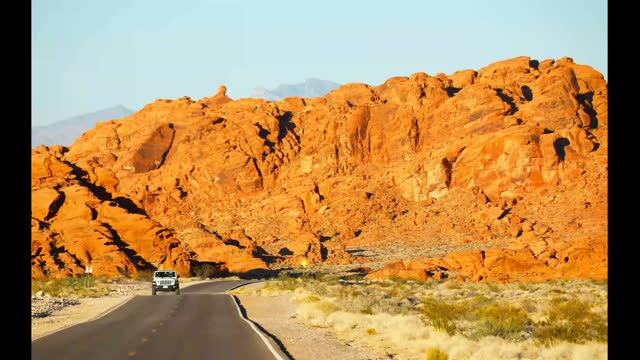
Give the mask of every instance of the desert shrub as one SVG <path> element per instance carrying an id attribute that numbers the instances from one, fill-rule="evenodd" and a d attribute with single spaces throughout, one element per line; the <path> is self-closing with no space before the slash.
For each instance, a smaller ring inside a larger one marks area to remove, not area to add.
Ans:
<path id="1" fill-rule="evenodd" d="M 312 273 L 308 276 L 314 280 L 314 282 L 323 283 L 329 285 L 335 285 L 339 283 L 340 277 L 336 275 L 328 273 Z"/>
<path id="2" fill-rule="evenodd" d="M 526 298 L 521 301 L 520 308 L 527 312 L 528 313 L 535 313 L 537 310 L 539 305 L 539 301 L 530 298 Z"/>
<path id="3" fill-rule="evenodd" d="M 47 294 L 54 297 L 99 297 L 108 294 L 110 291 L 104 283 L 95 281 L 97 280 L 93 277 L 77 276 L 79 277 L 69 277 L 53 279 L 46 279 L 32 280 L 31 287 L 32 294 L 42 291 Z"/>
<path id="4" fill-rule="evenodd" d="M 442 283 L 444 282 L 448 283 L 453 281 L 449 280 L 439 280 L 431 279 L 428 281 L 423 281 L 416 284 L 417 286 L 418 287 L 425 290 L 432 289 L 436 287 Z M 455 288 L 455 285 L 451 285 L 454 286 Z"/>
<path id="5" fill-rule="evenodd" d="M 362 314 L 369 315 L 373 315 L 374 313 L 374 311 L 369 307 L 365 308 L 361 308 L 359 312 Z"/>
<path id="6" fill-rule="evenodd" d="M 447 353 L 442 351 L 438 348 L 429 348 L 427 351 L 426 355 L 426 359 L 429 360 L 448 360 L 449 357 Z"/>
<path id="7" fill-rule="evenodd" d="M 408 291 L 395 293 L 388 288 L 370 287 L 356 289 L 352 286 L 344 286 L 348 289 L 341 289 L 331 295 L 337 295 L 335 302 L 343 310 L 348 312 L 366 314 L 385 313 L 394 315 L 401 314 L 406 314 L 412 312 L 414 307 L 410 302 L 418 300 L 410 299 L 406 296 Z"/>
<path id="8" fill-rule="evenodd" d="M 455 321 L 466 313 L 466 308 L 453 303 L 447 302 L 431 297 L 424 297 L 422 305 L 420 309 L 422 314 L 422 321 L 429 325 L 433 326 L 436 330 L 445 332 L 450 335 L 455 334 L 457 327 Z"/>
<path id="9" fill-rule="evenodd" d="M 355 282 L 362 281 L 363 279 L 363 275 L 361 274 L 351 274 L 340 277 L 339 279 L 347 282 Z"/>
<path id="10" fill-rule="evenodd" d="M 491 304 L 495 303 L 495 299 L 493 299 L 483 295 L 479 295 L 463 300 L 462 305 L 467 308 L 469 312 L 475 311 L 485 307 Z"/>
<path id="11" fill-rule="evenodd" d="M 581 301 L 577 298 L 566 299 L 558 297 L 551 300 L 548 308 L 545 312 L 546 319 L 536 324 L 534 335 L 536 340 L 540 343 L 548 345 L 561 341 L 565 341 L 573 343 L 584 343 L 588 341 L 608 342 L 608 316 L 599 314 L 592 311 L 590 304 Z"/>
<path id="12" fill-rule="evenodd" d="M 320 301 L 316 303 L 317 308 L 326 314 L 329 314 L 339 310 L 339 307 L 335 304 L 331 302 L 325 301 Z"/>
<path id="13" fill-rule="evenodd" d="M 402 298 L 411 292 L 411 284 L 398 284 L 389 290 L 388 290 L 386 294 L 389 297 L 398 298 Z"/>
<path id="14" fill-rule="evenodd" d="M 523 310 L 514 306 L 506 304 L 493 304 L 476 311 L 475 316 L 477 316 L 477 324 L 471 336 L 473 338 L 479 338 L 487 336 L 495 336 L 512 341 L 521 341 L 526 339 L 529 335 L 528 331 L 531 329 L 531 321 L 527 313 Z"/>
<path id="15" fill-rule="evenodd" d="M 493 292 L 502 292 L 504 289 L 504 285 L 501 284 L 496 282 L 490 282 L 486 283 L 486 285 L 489 290 Z"/>
<path id="16" fill-rule="evenodd" d="M 444 287 L 448 289 L 454 290 L 455 289 L 462 289 L 463 285 L 461 282 L 453 280 L 449 280 L 444 283 Z"/>
<path id="17" fill-rule="evenodd" d="M 454 335 L 457 329 L 457 325 L 456 324 L 453 320 L 446 318 L 436 318 L 431 320 L 431 325 L 438 331 L 444 332 L 448 334 L 449 335 Z"/>
<path id="18" fill-rule="evenodd" d="M 351 298 L 357 296 L 357 292 L 355 288 L 349 285 L 338 285 L 334 288 L 335 290 L 335 295 L 342 298 Z"/>
<path id="19" fill-rule="evenodd" d="M 314 295 L 310 295 L 296 301 L 299 303 L 309 303 L 316 302 L 320 301 L 320 298 L 318 296 Z"/>
<path id="20" fill-rule="evenodd" d="M 608 286 L 608 279 L 592 279 L 587 281 L 589 282 L 587 283 L 597 286 Z"/>
<path id="21" fill-rule="evenodd" d="M 376 282 L 378 286 L 383 287 L 387 287 L 392 286 L 396 283 L 394 281 L 390 280 L 381 280 Z"/>
<path id="22" fill-rule="evenodd" d="M 151 282 L 151 281 L 153 277 L 153 270 L 138 270 L 134 276 L 135 280 L 147 282 Z"/>
<path id="23" fill-rule="evenodd" d="M 411 308 L 398 299 L 390 296 L 386 297 L 382 296 L 371 299 L 369 306 L 373 313 L 384 313 L 394 315 L 407 314 L 411 309 Z"/>
<path id="24" fill-rule="evenodd" d="M 531 288 L 532 287 L 528 284 L 523 282 L 519 282 L 517 285 L 519 289 L 525 291 L 529 291 Z"/>
<path id="25" fill-rule="evenodd" d="M 401 277 L 397 276 L 392 276 L 388 279 L 390 280 L 390 285 L 392 286 L 396 286 L 400 285 L 414 282 L 416 280 Z"/>
<path id="26" fill-rule="evenodd" d="M 119 272 L 118 278 L 121 279 L 127 279 L 131 278 L 131 274 L 130 274 L 128 269 L 118 266 L 117 268 L 118 274 Z"/>
<path id="27" fill-rule="evenodd" d="M 489 336 L 500 337 L 510 342 L 519 342 L 530 339 L 547 344 L 560 341 L 583 342 L 590 340 L 607 342 L 606 282 L 578 282 L 558 281 L 541 284 L 466 283 L 443 280 L 421 282 L 402 280 L 395 281 L 383 280 L 356 283 L 337 280 L 329 276 L 311 276 L 305 275 L 294 277 L 283 275 L 264 285 L 279 290 L 302 290 L 302 302 L 310 303 L 310 307 L 328 314 L 337 311 L 354 314 L 345 318 L 356 318 L 374 314 L 405 315 L 419 317 L 423 324 L 449 335 L 459 335 L 473 341 Z M 358 325 L 355 321 L 350 327 L 362 329 L 353 333 L 358 335 L 376 331 L 377 335 L 391 331 L 386 326 L 380 327 L 371 323 Z M 428 359 L 447 359 L 450 355 L 435 348 Z M 324 321 L 312 326 L 337 327 Z M 570 302 L 572 294 L 577 294 L 586 304 L 575 299 Z M 549 295 L 559 296 L 548 305 Z M 377 321 L 377 317 L 369 317 L 366 321 Z"/>
<path id="28" fill-rule="evenodd" d="M 272 280 L 268 281 L 265 285 L 265 289 L 282 290 L 292 291 L 301 286 L 297 279 L 286 274 L 283 274 Z"/>
<path id="29" fill-rule="evenodd" d="M 215 265 L 211 263 L 200 263 L 193 266 L 192 271 L 196 277 L 198 277 L 203 280 L 218 276 L 221 274 L 220 269 Z"/>
<path id="30" fill-rule="evenodd" d="M 367 334 L 370 335 L 375 335 L 377 332 L 375 328 L 368 328 L 366 331 Z"/>
<path id="31" fill-rule="evenodd" d="M 310 279 L 301 278 L 296 281 L 297 286 L 302 287 L 313 293 L 320 294 L 327 294 L 330 290 L 331 282 L 327 282 Z M 339 284 L 335 286 L 340 286 Z"/>

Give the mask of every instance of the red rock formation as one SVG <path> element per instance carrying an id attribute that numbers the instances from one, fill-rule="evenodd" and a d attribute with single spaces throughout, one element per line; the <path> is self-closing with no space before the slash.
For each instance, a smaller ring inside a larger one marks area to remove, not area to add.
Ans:
<path id="1" fill-rule="evenodd" d="M 607 278 L 608 86 L 602 75 L 588 66 L 576 64 L 569 58 L 539 62 L 524 56 L 494 63 L 480 70 L 462 70 L 450 75 L 418 73 L 391 78 L 379 86 L 351 83 L 315 99 L 291 97 L 274 103 L 259 99 L 230 100 L 223 85 L 215 96 L 202 99 L 157 100 L 129 117 L 100 123 L 69 147 L 39 147 L 32 152 L 32 276 L 67 276 L 81 273 L 90 260 L 96 274 L 112 275 L 158 267 L 175 267 L 187 274 L 197 262 L 217 263 L 235 274 L 299 265 L 302 260 L 318 265 L 362 263 L 391 266 L 370 273 L 371 278 L 397 276 L 423 279 L 453 276 L 461 280 L 537 281 L 559 278 Z"/>

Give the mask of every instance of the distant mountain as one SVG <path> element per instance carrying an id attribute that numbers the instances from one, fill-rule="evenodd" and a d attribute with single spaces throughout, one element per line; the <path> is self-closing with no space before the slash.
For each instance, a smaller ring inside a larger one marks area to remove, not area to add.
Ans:
<path id="1" fill-rule="evenodd" d="M 309 98 L 323 96 L 342 85 L 331 81 L 316 79 L 318 78 L 310 78 L 302 83 L 294 84 L 283 84 L 276 87 L 275 89 L 269 90 L 263 87 L 258 87 L 254 89 L 254 93 L 252 97 L 257 98 L 261 98 L 267 100 L 279 100 L 288 97 L 293 96 Z"/>
<path id="2" fill-rule="evenodd" d="M 122 118 L 130 115 L 135 112 L 121 105 L 86 114 L 75 116 L 71 118 L 55 122 L 49 125 L 32 127 L 32 148 L 42 145 L 50 146 L 51 145 L 57 145 L 70 146 L 85 132 L 95 127 L 96 123 L 109 120 Z"/>

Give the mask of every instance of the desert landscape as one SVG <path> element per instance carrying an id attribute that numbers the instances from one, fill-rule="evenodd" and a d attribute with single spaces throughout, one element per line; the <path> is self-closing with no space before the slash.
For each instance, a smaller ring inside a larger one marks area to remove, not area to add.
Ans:
<path id="1" fill-rule="evenodd" d="M 314 279 L 309 276 L 298 279 L 284 278 L 261 281 L 238 288 L 228 293 L 238 299 L 248 318 L 259 326 L 291 359 L 308 360 L 321 358 L 330 360 L 351 359 L 423 359 L 431 354 L 431 358 L 474 359 L 516 358 L 533 359 L 608 359 L 607 332 L 608 289 L 607 282 L 573 281 L 548 284 L 486 285 L 431 280 L 426 287 L 422 282 L 407 282 L 339 283 Z M 124 304 L 134 296 L 150 296 L 149 282 L 139 281 L 108 284 L 109 293 L 95 297 L 53 297 L 41 293 L 33 297 L 31 331 L 33 340 L 77 324 L 96 319 Z M 498 321 L 490 317 L 490 322 L 477 325 L 478 335 L 463 334 L 464 322 L 449 318 L 450 312 L 464 313 L 463 308 L 448 308 L 457 303 L 469 308 L 482 304 L 486 308 L 508 302 L 512 307 L 500 315 L 510 320 L 514 309 L 527 309 L 517 314 L 527 319 L 519 324 Z M 205 281 L 217 281 L 192 278 L 183 280 L 183 288 Z M 445 327 L 426 319 L 425 314 L 437 320 L 450 319 Z M 430 312 L 428 307 L 415 308 L 422 301 L 438 314 Z M 539 320 L 550 315 L 554 320 L 546 323 Z M 564 309 L 558 306 L 559 302 L 573 305 Z M 433 300 L 437 298 L 444 299 L 439 303 Z"/>
<path id="2" fill-rule="evenodd" d="M 249 318 L 268 330 L 268 335 L 283 343 L 283 350 L 290 355 L 292 359 L 313 359 L 320 355 L 328 360 L 351 359 L 371 359 L 384 358 L 366 350 L 354 348 L 341 341 L 329 331 L 317 328 L 309 327 L 291 320 L 295 313 L 295 305 L 288 296 L 277 296 L 263 297 L 239 293 L 238 297 Z M 112 284 L 110 293 L 96 297 L 56 297 L 40 294 L 32 299 L 31 333 L 34 340 L 69 327 L 99 318 L 122 305 L 135 296 L 150 296 L 149 282 L 135 281 L 122 284 Z M 183 281 L 183 288 L 204 281 L 212 281 L 195 278 Z M 247 285 L 248 289 L 260 289 L 263 283 Z"/>
<path id="3" fill-rule="evenodd" d="M 90 265 L 96 277 L 134 279 L 155 269 L 176 269 L 184 278 L 213 279 L 237 276 L 265 280 L 263 287 L 249 286 L 234 293 L 246 307 L 248 315 L 285 342 L 303 360 L 308 341 L 321 335 L 330 351 L 353 358 L 425 358 L 425 352 L 453 358 L 485 358 L 475 321 L 486 320 L 482 307 L 514 315 L 516 333 L 484 331 L 508 358 L 606 358 L 606 308 L 608 269 L 608 85 L 601 73 L 568 57 L 542 60 L 522 56 L 448 74 L 396 76 L 377 86 L 351 82 L 317 98 L 288 97 L 277 101 L 250 98 L 230 99 L 223 84 L 212 97 L 159 99 L 130 116 L 100 123 L 69 146 L 40 146 L 32 150 L 31 283 L 81 277 Z M 117 291 L 82 297 L 43 317 L 33 316 L 33 306 L 39 302 L 35 292 L 32 307 L 32 337 L 97 315 L 146 289 L 134 287 L 117 296 Z M 603 326 L 577 339 L 563 338 L 566 327 L 552 328 L 553 320 L 573 322 L 550 310 L 568 303 Z M 400 309 L 371 306 L 345 310 L 340 300 L 353 293 L 395 299 Z M 414 332 L 415 343 L 398 331 L 381 329 L 375 314 Z M 465 318 L 439 318 L 427 310 L 453 306 Z M 559 342 L 539 338 L 545 331 Z M 277 318 L 264 307 L 279 308 Z M 337 278 L 317 280 L 323 274 Z M 505 300 L 519 306 L 504 307 Z M 406 338 L 401 343 L 390 334 Z M 485 304 L 481 295 L 494 300 Z M 550 304 L 534 304 L 547 298 Z"/>

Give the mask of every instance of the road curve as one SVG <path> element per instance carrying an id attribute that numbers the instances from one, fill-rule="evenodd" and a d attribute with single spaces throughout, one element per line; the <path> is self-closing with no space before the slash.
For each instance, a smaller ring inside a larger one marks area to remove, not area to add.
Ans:
<path id="1" fill-rule="evenodd" d="M 181 289 L 181 295 L 160 292 L 155 296 L 137 296 L 108 314 L 93 321 L 76 325 L 32 341 L 32 359 L 99 360 L 130 359 L 150 360 L 175 359 L 195 360 L 204 359 L 263 360 L 286 360 L 279 350 L 274 348 L 258 329 L 242 317 L 233 298 L 223 292 L 250 282 L 243 280 L 228 280 L 201 283 Z"/>

